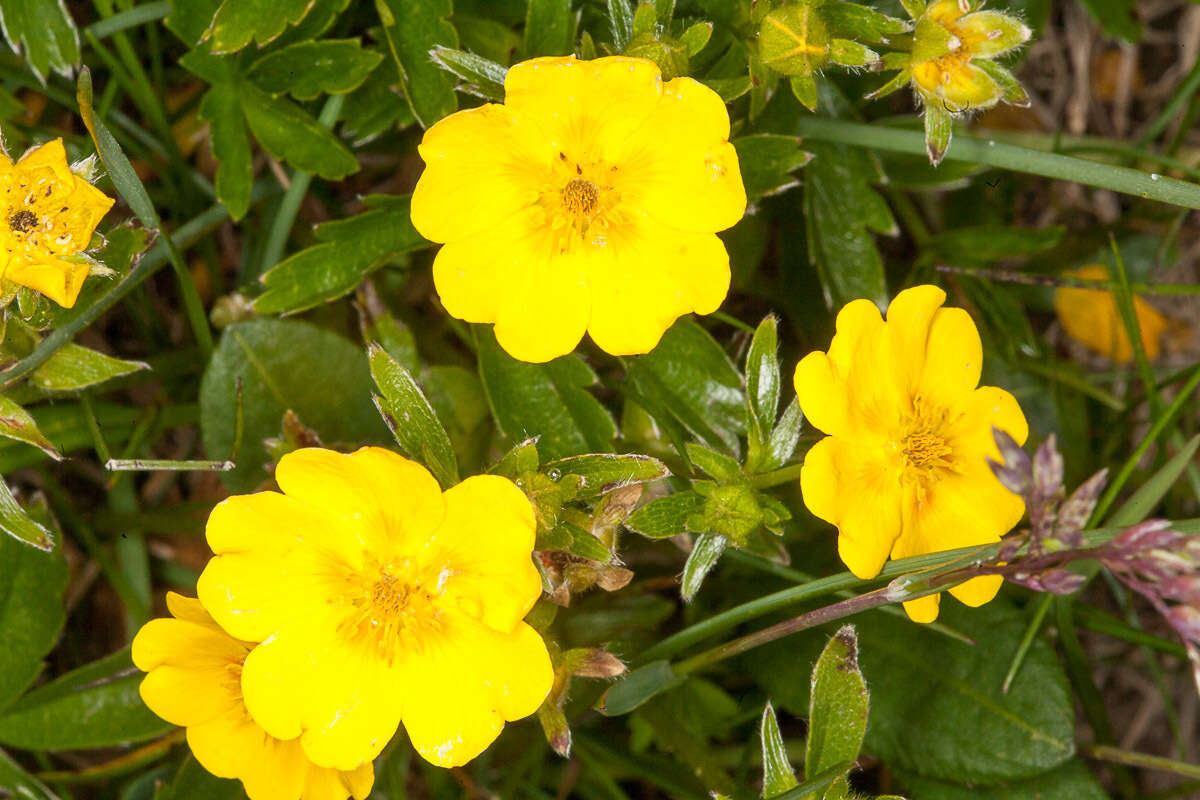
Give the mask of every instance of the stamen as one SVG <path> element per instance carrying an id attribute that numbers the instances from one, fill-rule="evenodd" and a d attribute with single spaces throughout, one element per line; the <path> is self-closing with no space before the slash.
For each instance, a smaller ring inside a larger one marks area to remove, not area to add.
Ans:
<path id="1" fill-rule="evenodd" d="M 599 205 L 599 190 L 593 183 L 578 177 L 568 182 L 561 192 L 561 199 L 563 207 L 568 213 L 575 215 L 591 215 Z"/>

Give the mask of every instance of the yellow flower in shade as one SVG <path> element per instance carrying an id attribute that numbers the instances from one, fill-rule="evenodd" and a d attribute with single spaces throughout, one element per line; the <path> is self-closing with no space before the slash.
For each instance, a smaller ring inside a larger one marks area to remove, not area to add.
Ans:
<path id="1" fill-rule="evenodd" d="M 250 800 L 344 800 L 349 796 L 362 800 L 369 794 L 375 777 L 370 760 L 346 772 L 314 765 L 305 755 L 298 740 L 282 741 L 271 736 L 252 720 L 243 702 L 240 681 L 243 664 L 255 644 L 230 637 L 212 619 L 197 600 L 169 592 L 166 599 L 173 618 L 154 619 L 143 627 L 133 641 L 132 656 L 137 667 L 148 673 L 139 690 L 148 707 L 168 722 L 186 727 L 187 742 L 200 764 L 219 777 L 240 779 Z"/>
<path id="2" fill-rule="evenodd" d="M 885 323 L 874 303 L 856 299 L 840 311 L 829 352 L 811 352 L 796 366 L 795 385 L 806 420 L 828 435 L 807 453 L 800 476 L 804 503 L 814 515 L 838 527 L 838 553 L 851 572 L 863 579 L 876 577 L 886 560 L 999 541 L 1019 520 L 1025 510 L 1021 498 L 1004 488 L 991 472 L 986 458 L 1001 459 L 993 439 L 993 425 L 1023 444 L 1029 429 L 1013 395 L 995 387 L 978 387 L 983 351 L 976 326 L 963 309 L 943 308 L 945 292 L 928 284 L 901 292 L 890 304 Z M 958 599 L 973 607 L 993 599 L 1003 581 L 998 575 L 975 578 L 948 590 Z M 910 618 L 926 623 L 938 617 L 938 594 L 904 603 Z"/>
<path id="3" fill-rule="evenodd" d="M 540 363 L 571 352 L 586 331 L 600 348 L 617 355 L 648 353 L 675 319 L 690 312 L 715 312 L 727 293 L 730 277 L 727 252 L 715 232 L 734 226 L 745 213 L 746 199 L 735 150 L 729 143 L 729 117 L 718 94 L 688 77 L 664 82 L 655 63 L 641 58 L 609 57 L 584 62 L 569 57 L 532 59 L 509 68 L 505 83 L 506 102 L 458 112 L 429 128 L 418 150 L 426 165 L 412 196 L 412 220 L 419 233 L 442 244 L 434 264 L 434 281 L 444 307 L 451 315 L 469 322 L 494 323 L 498 342 L 517 359 Z"/>
<path id="4" fill-rule="evenodd" d="M 0 274 L 12 282 L 39 291 L 67 309 L 74 305 L 90 267 L 85 260 L 71 260 L 89 247 L 95 228 L 115 202 L 70 170 L 61 138 L 56 139 L 31 150 L 15 163 L 0 152 L 0 202 L 3 206 L 3 219 L 0 223 Z"/>
<path id="5" fill-rule="evenodd" d="M 1133 357 L 1133 350 L 1113 293 L 1103 289 L 1059 288 L 1054 291 L 1053 304 L 1057 315 L 1068 335 L 1088 348 L 1120 364 L 1129 363 Z M 1168 318 L 1140 297 L 1134 296 L 1134 308 L 1141 339 L 1148 358 L 1153 359 L 1159 356 L 1161 338 L 1171 322 Z M 1096 280 L 1109 280 L 1109 270 L 1101 264 L 1090 264 L 1069 273 L 1069 277 Z"/>
<path id="6" fill-rule="evenodd" d="M 420 755 L 438 766 L 459 766 L 479 754 L 499 735 L 504 723 L 534 713 L 550 690 L 554 674 L 544 641 L 523 619 L 541 593 L 541 579 L 531 559 L 536 525 L 529 500 L 509 479 L 490 475 L 472 477 L 443 493 L 424 467 L 381 448 L 363 448 L 351 456 L 321 449 L 301 449 L 281 458 L 275 476 L 282 491 L 231 497 L 213 509 L 206 534 L 215 555 L 199 578 L 199 598 L 222 628 L 242 640 L 263 642 L 247 656 L 240 681 L 244 700 L 254 720 L 276 739 L 299 738 L 307 757 L 319 765 L 347 770 L 376 756 L 402 723 Z"/>

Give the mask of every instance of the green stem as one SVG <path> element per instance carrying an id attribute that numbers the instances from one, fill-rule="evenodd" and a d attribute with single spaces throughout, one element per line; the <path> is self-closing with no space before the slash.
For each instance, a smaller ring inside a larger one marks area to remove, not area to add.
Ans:
<path id="1" fill-rule="evenodd" d="M 84 28 L 84 32 L 93 36 L 97 39 L 103 39 L 115 33 L 139 26 L 143 24 L 165 18 L 171 11 L 171 3 L 166 0 L 136 6 L 126 11 L 120 12 L 92 24 Z"/>
<path id="2" fill-rule="evenodd" d="M 1171 178 L 1068 156 L 1043 152 L 1000 142 L 968 136 L 955 136 L 945 156 L 946 160 L 964 161 L 1089 185 L 1194 209 L 1200 209 L 1200 186 Z M 797 123 L 797 132 L 801 137 L 922 156 L 926 153 L 924 136 L 919 131 L 805 115 Z"/>
<path id="3" fill-rule="evenodd" d="M 1080 748 L 1082 754 L 1088 757 L 1113 763 L 1167 772 L 1190 778 L 1200 778 L 1200 766 L 1162 757 L 1129 751 L 1106 745 L 1085 745 Z"/>
<path id="4" fill-rule="evenodd" d="M 299 209 L 306 195 L 313 176 L 309 173 L 295 170 L 292 175 L 291 182 L 284 194 L 272 223 L 264 250 L 258 274 L 245 276 L 246 281 L 258 277 L 276 265 L 280 261 Z M 345 100 L 345 95 L 332 95 L 327 100 L 318 118 L 319 123 L 329 130 L 336 123 Z"/>
<path id="5" fill-rule="evenodd" d="M 1041 626 L 1052 604 L 1054 595 L 1045 594 L 1039 600 L 1032 618 L 1015 653 L 1012 661 L 1002 684 L 1001 690 L 1003 694 L 1007 694 Z"/>
<path id="6" fill-rule="evenodd" d="M 764 489 L 793 482 L 799 479 L 803 464 L 794 464 L 754 476 L 749 479 L 750 485 L 757 489 Z"/>

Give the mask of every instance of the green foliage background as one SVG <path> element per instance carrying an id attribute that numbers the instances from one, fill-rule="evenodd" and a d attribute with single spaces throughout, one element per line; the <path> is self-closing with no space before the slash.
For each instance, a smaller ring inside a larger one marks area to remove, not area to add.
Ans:
<path id="1" fill-rule="evenodd" d="M 68 311 L 27 293 L 8 294 L 0 370 L 0 793 L 47 799 L 236 800 L 241 788 L 208 775 L 188 756 L 179 736 L 141 705 L 127 644 L 170 589 L 191 593 L 205 557 L 203 522 L 213 503 L 268 482 L 270 465 L 290 448 L 390 443 L 426 464 L 443 484 L 494 469 L 519 480 L 539 508 L 539 550 L 582 567 L 567 588 L 570 605 L 533 612 L 560 651 L 604 646 L 634 670 L 609 690 L 609 681 L 580 677 L 541 720 L 549 735 L 569 725 L 572 753 L 559 757 L 534 720 L 509 725 L 496 745 L 466 768 L 450 773 L 413 758 L 401 733 L 377 763 L 376 798 L 802 796 L 788 761 L 806 760 L 806 723 L 830 737 L 807 736 L 809 777 L 860 755 L 851 785 L 923 800 L 1135 797 L 1159 785 L 1142 770 L 1096 765 L 1097 748 L 1117 743 L 1126 708 L 1095 677 L 1101 654 L 1140 667 L 1162 694 L 1165 772 L 1197 779 L 1194 732 L 1180 728 L 1175 706 L 1192 690 L 1182 647 L 1115 583 L 1100 577 L 1072 598 L 1008 588 L 985 609 L 946 602 L 937 625 L 915 626 L 893 607 L 861 614 L 856 646 L 870 707 L 856 684 L 810 698 L 813 666 L 835 629 L 830 625 L 757 648 L 693 674 L 684 658 L 778 619 L 863 592 L 914 566 L 890 566 L 877 582 L 861 582 L 841 570 L 831 529 L 806 513 L 796 485 L 803 452 L 820 436 L 805 426 L 789 388 L 796 359 L 826 347 L 842 304 L 862 296 L 882 303 L 907 285 L 934 281 L 973 313 L 986 344 L 985 382 L 1011 389 L 1021 401 L 1037 442 L 1054 433 L 1066 458 L 1068 487 L 1109 466 L 1118 478 L 1107 524 L 1131 524 L 1150 516 L 1196 517 L 1196 347 L 1123 369 L 1082 355 L 1056 337 L 1049 297 L 1055 276 L 1080 264 L 1111 263 L 1125 309 L 1134 291 L 1200 294 L 1194 262 L 1187 262 L 1200 205 L 1195 135 L 1197 68 L 1142 123 L 1140 140 L 1021 132 L 1001 118 L 975 137 L 958 130 L 944 162 L 931 168 L 916 109 L 906 94 L 863 100 L 885 80 L 870 71 L 831 68 L 817 81 L 816 113 L 757 57 L 756 21 L 770 4 L 748 0 L 1 0 L 0 123 L 9 154 L 62 135 L 76 158 L 98 153 L 106 172 L 100 186 L 123 200 L 102 226 L 100 260 L 114 272 L 91 279 Z M 407 208 L 422 130 L 446 114 L 501 95 L 504 67 L 531 56 L 627 51 L 716 88 L 727 101 L 752 209 L 724 238 L 733 260 L 733 292 L 713 318 L 679 320 L 652 354 L 618 360 L 585 346 L 541 366 L 514 362 L 486 328 L 451 320 L 438 306 L 430 277 L 431 247 L 412 230 Z M 1007 0 L 1034 29 L 1080 23 L 1134 43 L 1143 33 L 1132 2 Z M 1057 205 L 1051 178 L 1114 193 L 1118 214 Z M 616 475 L 650 490 L 633 517 L 612 490 Z M 1195 304 L 1171 307 L 1185 327 L 1197 320 Z M 855 660 L 835 638 L 826 657 Z M 876 11 L 900 15 L 900 5 L 880 0 Z"/>

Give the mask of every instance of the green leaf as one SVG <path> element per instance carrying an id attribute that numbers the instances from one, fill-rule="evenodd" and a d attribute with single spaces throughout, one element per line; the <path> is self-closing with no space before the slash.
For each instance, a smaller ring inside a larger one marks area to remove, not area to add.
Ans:
<path id="1" fill-rule="evenodd" d="M 713 478 L 723 482 L 733 482 L 742 478 L 741 466 L 736 460 L 698 444 L 690 442 L 686 444 L 686 452 L 693 465 Z"/>
<path id="2" fill-rule="evenodd" d="M 169 787 L 154 796 L 154 800 L 246 800 L 246 793 L 241 782 L 235 779 L 225 779 L 214 776 L 198 763 L 194 757 L 188 757 L 180 767 Z"/>
<path id="3" fill-rule="evenodd" d="M 4 710 L 32 684 L 42 670 L 44 657 L 52 648 L 57 640 L 65 618 L 63 598 L 68 576 L 64 555 L 61 548 L 45 553 L 7 536 L 0 536 L 0 597 L 0 633 L 5 645 L 0 651 L 0 710 Z M 9 490 L 0 488 L 0 525 L 5 517 L 4 498 Z"/>
<path id="4" fill-rule="evenodd" d="M 632 670 L 612 686 L 603 696 L 601 710 L 606 716 L 619 716 L 629 713 L 656 695 L 680 685 L 685 681 L 685 677 L 677 675 L 666 660 L 658 660 Z"/>
<path id="5" fill-rule="evenodd" d="M 69 77 L 81 59 L 78 31 L 66 7 L 64 0 L 4 0 L 0 5 L 0 26 L 11 48 L 24 56 L 31 71 L 44 84 L 51 71 Z"/>
<path id="6" fill-rule="evenodd" d="M 461 79 L 465 83 L 458 85 L 460 90 L 488 100 L 504 102 L 504 85 L 507 69 L 493 61 L 462 50 L 437 46 L 430 52 L 430 57 L 445 70 Z"/>
<path id="7" fill-rule="evenodd" d="M 453 80 L 429 58 L 430 51 L 437 45 L 453 48 L 458 47 L 458 38 L 453 26 L 448 20 L 453 10 L 451 0 L 374 0 L 393 57 L 397 65 L 409 104 L 417 121 L 426 129 L 457 109 Z"/>
<path id="8" fill-rule="evenodd" d="M 584 453 L 610 450 L 616 430 L 611 416 L 586 388 L 596 383 L 596 376 L 581 358 L 574 355 L 563 356 L 545 364 L 530 364 L 515 360 L 501 349 L 489 327 L 478 326 L 474 328 L 477 347 L 479 373 L 494 417 L 502 433 L 517 441 L 538 435 L 538 450 L 543 458 L 551 460 Z"/>
<path id="9" fill-rule="evenodd" d="M 379 346 L 372 344 L 367 352 L 372 376 L 382 395 L 375 397 L 375 403 L 404 454 L 419 461 L 428 467 L 445 489 L 458 483 L 459 477 L 456 459 L 448 434 L 411 374 Z"/>
<path id="10" fill-rule="evenodd" d="M 249 126 L 261 146 L 275 158 L 287 161 L 297 169 L 331 180 L 338 180 L 358 170 L 359 166 L 354 156 L 331 131 L 294 103 L 282 97 L 274 97 L 247 84 L 241 84 L 242 108 Z"/>
<path id="11" fill-rule="evenodd" d="M 612 38 L 614 47 L 617 53 L 623 52 L 628 45 L 633 35 L 633 11 L 628 0 L 606 0 Z"/>
<path id="12" fill-rule="evenodd" d="M 312 0 L 223 0 L 214 17 L 208 32 L 208 37 L 214 53 L 231 53 L 241 49 L 256 39 L 260 46 L 271 42 L 283 33 L 287 25 L 295 25 L 300 22 L 313 6 Z"/>
<path id="13" fill-rule="evenodd" d="M 364 49 L 358 39 L 330 39 L 318 41 L 300 42 L 270 53 L 254 62 L 246 73 L 246 77 L 262 90 L 273 95 L 287 93 L 299 100 L 311 100 L 322 94 L 345 94 L 359 87 L 384 58 L 380 53 Z"/>
<path id="14" fill-rule="evenodd" d="M 760 324 L 754 334 L 747 352 L 745 373 L 746 379 L 746 405 L 750 451 L 754 452 L 764 445 L 775 425 L 781 386 L 781 372 L 777 353 L 778 347 L 777 318 L 769 314 Z"/>
<path id="15" fill-rule="evenodd" d="M 867 728 L 869 698 L 866 684 L 858 663 L 858 644 L 854 626 L 846 624 L 830 639 L 814 667 L 810 695 L 809 731 L 806 748 L 805 775 L 815 775 L 844 762 L 857 760 Z"/>
<path id="16" fill-rule="evenodd" d="M 682 449 L 686 431 L 712 449 L 722 449 L 734 455 L 739 454 L 739 437 L 745 430 L 744 394 L 741 377 L 724 351 L 710 335 L 693 320 L 684 318 L 674 324 L 651 353 L 634 358 L 628 372 L 628 387 L 634 399 L 648 411 L 662 427 L 673 433 L 677 448 Z"/>
<path id="17" fill-rule="evenodd" d="M 813 155 L 800 148 L 800 138 L 774 134 L 754 134 L 736 138 L 732 142 L 736 149 L 747 195 L 751 199 L 779 193 L 798 185 L 798 181 L 789 173 L 809 163 Z"/>
<path id="18" fill-rule="evenodd" d="M 215 182 L 217 197 L 227 208 L 233 221 L 240 220 L 248 210 L 253 182 L 252 152 L 241 104 L 241 96 L 236 84 L 230 82 L 216 83 L 205 95 L 198 110 L 199 117 L 209 123 L 211 149 L 218 163 Z"/>
<path id="19" fill-rule="evenodd" d="M 940 163 L 949 147 L 953 130 L 953 120 L 952 115 L 936 104 L 926 104 L 923 112 L 926 150 L 930 163 L 935 166 Z"/>
<path id="20" fill-rule="evenodd" d="M 1061 242 L 1066 230 L 1064 226 L 1054 225 L 1041 228 L 1025 228 L 1003 225 L 978 225 L 974 226 L 959 226 L 938 235 L 931 242 L 942 258 L 957 264 L 988 263 L 1000 260 L 1036 255 L 1051 250 Z"/>
<path id="21" fill-rule="evenodd" d="M 794 453 L 803 429 L 803 416 L 798 400 L 795 396 L 786 408 L 777 425 L 771 434 L 767 444 L 767 456 L 758 467 L 761 472 L 782 467 L 790 461 Z"/>
<path id="22" fill-rule="evenodd" d="M 201 39 L 209 28 L 222 0 L 171 0 L 171 12 L 165 21 L 166 27 L 174 33 L 189 47 L 195 46 Z"/>
<path id="23" fill-rule="evenodd" d="M 1083 762 L 1075 758 L 1059 767 L 1024 780 L 989 786 L 959 784 L 929 779 L 904 771 L 899 771 L 899 776 L 912 797 L 921 800 L 1109 800 L 1109 795 Z"/>
<path id="24" fill-rule="evenodd" d="M 0 749 L 0 791 L 11 792 L 25 800 L 60 800 L 57 796 L 45 785 L 27 772 L 6 753 Z"/>
<path id="25" fill-rule="evenodd" d="M 409 211 L 409 196 L 373 195 L 363 199 L 369 210 L 352 218 L 322 223 L 314 234 L 320 243 L 294 254 L 270 269 L 260 279 L 268 289 L 253 302 L 254 310 L 265 315 L 295 313 L 338 298 L 355 289 L 367 274 L 376 268 L 408 252 L 430 246 L 413 228 Z"/>
<path id="26" fill-rule="evenodd" d="M 141 700 L 137 687 L 145 676 L 134 670 L 126 650 L 86 666 L 82 667 L 28 693 L 0 716 L 0 743 L 27 750 L 52 751 L 101 748 L 152 739 L 173 727 L 152 713 Z"/>
<path id="27" fill-rule="evenodd" d="M 253 488 L 268 476 L 262 469 L 269 459 L 263 440 L 278 436 L 283 412 L 291 408 L 305 425 L 315 430 L 325 443 L 383 443 L 390 438 L 371 400 L 373 385 L 363 351 L 343 337 L 298 321 L 266 319 L 235 323 L 226 328 L 203 377 L 200 390 L 200 419 L 205 449 L 211 458 L 225 458 L 232 452 L 234 444 L 238 379 L 242 380 L 244 431 L 235 469 L 221 474 L 229 489 L 242 492 Z"/>
<path id="28" fill-rule="evenodd" d="M 591 533 L 570 523 L 563 523 L 555 530 L 565 530 L 571 537 L 570 543 L 567 549 L 574 555 L 604 564 L 611 562 L 614 554 L 603 542 Z"/>
<path id="29" fill-rule="evenodd" d="M 870 678 L 871 714 L 865 747 L 893 768 L 944 781 L 989 785 L 1031 778 L 1066 762 L 1075 751 L 1073 700 L 1064 671 L 1048 642 L 1036 638 L 1007 694 L 1000 691 L 1009 665 L 1029 622 L 1012 604 L 999 597 L 981 608 L 968 609 L 947 596 L 942 599 L 940 621 L 977 643 L 973 645 L 891 615 L 872 613 L 857 617 L 861 669 Z M 808 683 L 795 678 L 796 664 L 803 664 L 822 643 L 819 637 L 800 635 L 763 648 L 759 654 L 746 659 L 746 665 L 778 705 L 798 715 L 808 712 Z"/>
<path id="30" fill-rule="evenodd" d="M 686 50 L 689 57 L 695 57 L 710 41 L 714 25 L 710 22 L 699 22 L 690 26 L 680 37 L 680 42 Z"/>
<path id="31" fill-rule="evenodd" d="M 785 744 L 780 733 L 776 716 L 772 705 L 768 702 L 761 717 L 760 732 L 764 776 L 762 797 L 769 798 L 787 791 L 799 785 L 789 761 Z"/>
<path id="32" fill-rule="evenodd" d="M 1177 453 L 1140 487 L 1133 494 L 1125 503 L 1105 520 L 1107 526 L 1130 526 L 1138 524 L 1146 519 L 1190 464 L 1200 444 L 1200 434 L 1187 442 Z"/>
<path id="33" fill-rule="evenodd" d="M 0 394 L 0 436 L 15 440 L 24 442 L 39 448 L 56 460 L 60 460 L 62 456 L 38 428 L 36 423 L 27 411 L 7 396 Z"/>
<path id="34" fill-rule="evenodd" d="M 111 379 L 149 368 L 145 363 L 118 359 L 72 343 L 66 343 L 32 373 L 30 380 L 33 385 L 47 391 L 75 391 L 102 383 Z"/>
<path id="35" fill-rule="evenodd" d="M 859 40 L 871 42 L 881 42 L 891 35 L 905 32 L 907 25 L 904 21 L 881 13 L 867 6 L 843 0 L 822 4 L 820 13 L 823 20 L 836 34 Z"/>
<path id="36" fill-rule="evenodd" d="M 882 178 L 871 154 L 859 148 L 838 144 L 807 142 L 815 157 L 805 170 L 804 209 L 810 259 L 816 267 L 833 307 L 837 308 L 855 299 L 866 298 L 881 304 L 886 302 L 887 292 L 882 260 L 869 231 L 892 232 L 895 223 L 882 199 L 870 186 Z"/>
<path id="37" fill-rule="evenodd" d="M 693 544 L 693 548 L 685 564 L 681 580 L 681 596 L 686 601 L 690 601 L 698 592 L 704 580 L 724 552 L 729 542 L 727 537 L 718 533 L 706 532 L 697 537 Z"/>
<path id="38" fill-rule="evenodd" d="M 677 493 L 651 501 L 636 511 L 623 524 L 634 532 L 652 539 L 668 538 L 688 532 L 686 523 L 688 518 L 700 509 L 703 503 L 703 498 L 692 491 Z"/>
<path id="39" fill-rule="evenodd" d="M 573 49 L 572 45 L 573 21 L 570 0 L 529 0 L 525 23 L 523 51 L 526 58 L 541 56 L 561 56 L 569 54 Z"/>
<path id="40" fill-rule="evenodd" d="M 632 454 L 624 455 L 603 453 L 569 457 L 544 464 L 544 471 L 552 476 L 556 472 L 560 475 L 577 475 L 583 479 L 577 497 L 584 499 L 598 496 L 620 487 L 662 479 L 669 476 L 670 472 L 662 462 L 649 456 Z"/>

